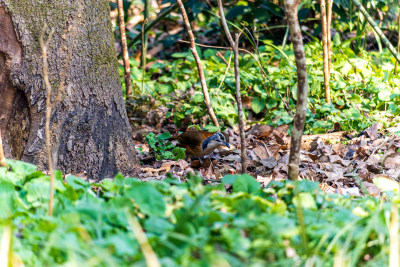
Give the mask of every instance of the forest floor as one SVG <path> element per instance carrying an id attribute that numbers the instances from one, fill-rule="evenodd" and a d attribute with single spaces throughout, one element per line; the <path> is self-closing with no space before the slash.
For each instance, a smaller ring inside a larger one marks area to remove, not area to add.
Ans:
<path id="1" fill-rule="evenodd" d="M 320 182 L 320 186 L 323 191 L 348 195 L 367 195 L 378 196 L 381 192 L 372 182 L 375 177 L 380 176 L 395 180 L 400 177 L 400 138 L 393 133 L 400 132 L 400 126 L 382 130 L 382 124 L 378 123 L 359 133 L 337 132 L 333 131 L 325 134 L 311 135 L 304 135 L 302 141 L 302 149 L 300 159 L 300 170 L 299 179 L 304 179 Z M 224 131 L 230 136 L 230 149 L 224 148 L 212 154 L 202 162 L 198 160 L 191 161 L 181 160 L 157 160 L 141 134 L 136 134 L 135 142 L 137 148 L 141 147 L 141 152 L 136 153 L 142 165 L 142 170 L 139 176 L 140 180 L 160 180 L 166 178 L 169 173 L 183 181 L 189 172 L 195 172 L 202 176 L 205 184 L 219 183 L 224 175 L 240 173 L 241 168 L 240 157 L 240 140 L 237 129 L 228 129 Z M 289 158 L 290 137 L 288 133 L 288 125 L 279 126 L 275 128 L 265 125 L 256 124 L 247 128 L 246 135 L 248 166 L 248 173 L 257 179 L 264 188 L 269 182 L 287 179 L 287 166 Z M 158 133 L 170 131 L 172 135 L 176 134 L 176 128 L 169 125 L 161 129 L 143 128 L 137 132 L 149 132 Z"/>

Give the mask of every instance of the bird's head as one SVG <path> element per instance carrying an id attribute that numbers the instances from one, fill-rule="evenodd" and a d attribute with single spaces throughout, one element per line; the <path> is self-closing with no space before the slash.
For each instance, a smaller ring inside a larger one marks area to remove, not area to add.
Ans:
<path id="1" fill-rule="evenodd" d="M 202 149 L 205 150 L 210 147 L 214 147 L 215 148 L 221 146 L 225 146 L 229 148 L 230 148 L 229 141 L 229 137 L 226 133 L 216 132 L 215 134 L 205 139 L 202 143 Z"/>

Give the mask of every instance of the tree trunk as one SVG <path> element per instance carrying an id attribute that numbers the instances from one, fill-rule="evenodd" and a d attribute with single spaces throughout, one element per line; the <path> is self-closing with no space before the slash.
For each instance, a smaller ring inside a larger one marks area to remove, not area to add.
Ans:
<path id="1" fill-rule="evenodd" d="M 296 113 L 292 130 L 291 142 L 288 169 L 288 178 L 292 180 L 297 180 L 299 173 L 299 164 L 301 144 L 301 139 L 303 134 L 306 117 L 308 93 L 307 71 L 305 54 L 300 25 L 299 24 L 297 10 L 301 0 L 285 0 L 285 11 L 289 28 L 294 51 L 297 69 L 297 76 L 298 80 L 297 91 L 297 96 Z"/>
<path id="2" fill-rule="evenodd" d="M 43 75 L 43 60 L 39 40 L 46 23 L 48 27 L 44 35 L 46 40 L 50 31 L 54 28 L 54 33 L 49 43 L 48 52 L 48 74 L 52 90 L 51 136 L 53 160 L 56 168 L 66 173 L 78 173 L 86 170 L 89 176 L 98 179 L 113 176 L 119 171 L 126 175 L 134 175 L 137 171 L 137 164 L 132 136 L 124 105 L 119 76 L 113 34 L 109 14 L 108 0 L 66 1 L 0 0 L 0 127 L 3 134 L 4 149 L 6 157 L 18 159 L 36 164 L 42 169 L 46 169 L 48 165 L 45 149 L 45 130 L 46 93 Z"/>

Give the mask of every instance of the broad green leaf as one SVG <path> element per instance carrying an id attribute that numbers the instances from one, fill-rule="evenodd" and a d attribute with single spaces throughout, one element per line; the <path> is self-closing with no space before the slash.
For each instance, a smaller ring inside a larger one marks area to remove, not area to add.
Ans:
<path id="1" fill-rule="evenodd" d="M 141 212 L 148 215 L 160 216 L 164 216 L 166 208 L 163 198 L 159 191 L 154 188 L 154 186 L 148 183 L 143 182 L 141 183 L 134 184 L 131 188 L 126 191 L 126 195 L 133 199 L 139 207 Z"/>
<path id="2" fill-rule="evenodd" d="M 257 114 L 261 112 L 265 107 L 266 103 L 265 99 L 259 98 L 260 97 L 255 97 L 252 99 L 251 106 L 253 111 Z"/>
<path id="3" fill-rule="evenodd" d="M 253 193 L 258 192 L 261 188 L 260 184 L 258 181 L 257 182 L 253 176 L 247 174 L 243 174 L 243 175 L 238 176 L 236 180 L 234 181 L 233 186 L 233 191 L 236 192 L 240 192 Z"/>
<path id="4" fill-rule="evenodd" d="M 5 220 L 11 218 L 15 211 L 15 202 L 14 204 L 15 190 L 14 185 L 8 182 L 2 181 L 0 183 L 0 222 Z"/>
<path id="5" fill-rule="evenodd" d="M 165 140 L 170 138 L 171 136 L 171 134 L 169 132 L 165 132 L 161 134 L 157 137 L 161 140 Z"/>
<path id="6" fill-rule="evenodd" d="M 298 207 L 299 203 L 299 201 L 300 199 L 301 207 L 307 209 L 311 209 L 316 210 L 317 208 L 317 206 L 314 198 L 311 193 L 305 192 L 301 192 L 303 193 L 299 193 L 298 196 L 294 197 L 293 202 L 296 207 Z"/>
<path id="7" fill-rule="evenodd" d="M 6 165 L 12 167 L 13 172 L 14 172 L 18 175 L 25 176 L 30 174 L 36 171 L 37 169 L 38 168 L 34 165 L 30 163 L 10 159 L 6 159 Z"/>

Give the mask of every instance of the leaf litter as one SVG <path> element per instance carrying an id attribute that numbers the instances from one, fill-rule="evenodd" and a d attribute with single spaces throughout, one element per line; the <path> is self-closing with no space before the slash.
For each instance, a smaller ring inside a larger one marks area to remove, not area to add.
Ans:
<path id="1" fill-rule="evenodd" d="M 347 195 L 366 195 L 379 196 L 380 190 L 372 183 L 375 177 L 384 177 L 396 181 L 400 180 L 400 137 L 393 133 L 399 130 L 395 127 L 383 130 L 381 124 L 377 123 L 360 133 L 334 132 L 323 134 L 303 136 L 299 168 L 299 179 L 305 179 L 319 182 L 322 191 Z M 228 128 L 225 132 L 229 135 L 231 148 L 222 148 L 201 160 L 166 160 L 156 161 L 151 155 L 151 149 L 143 142 L 143 138 L 135 138 L 137 147 L 142 147 L 142 152 L 138 152 L 137 156 L 142 164 L 142 170 L 138 178 L 144 180 L 163 179 L 170 175 L 179 178 L 182 182 L 189 172 L 195 172 L 202 176 L 205 183 L 219 183 L 223 175 L 240 173 L 241 166 L 240 149 L 240 138 L 237 131 Z M 289 128 L 287 124 L 276 127 L 257 124 L 247 128 L 246 135 L 248 167 L 248 174 L 252 175 L 264 188 L 270 181 L 278 181 L 287 179 L 290 143 Z M 149 127 L 141 132 L 158 131 Z M 176 127 L 168 127 L 168 131 L 173 129 L 172 135 L 176 133 Z"/>

